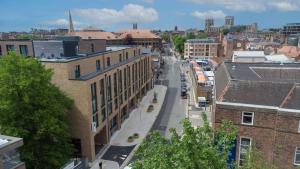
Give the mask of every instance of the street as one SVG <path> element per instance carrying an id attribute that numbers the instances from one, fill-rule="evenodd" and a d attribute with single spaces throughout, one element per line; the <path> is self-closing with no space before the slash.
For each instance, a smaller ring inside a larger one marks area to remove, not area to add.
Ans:
<path id="1" fill-rule="evenodd" d="M 182 126 L 180 122 L 186 117 L 187 105 L 187 99 L 181 99 L 180 92 L 181 92 L 180 83 L 180 62 L 176 60 L 177 59 L 173 56 L 165 56 L 165 63 L 163 71 L 159 78 L 161 81 L 163 85 L 167 85 L 168 87 L 166 95 L 161 111 L 154 124 L 152 130 L 156 130 L 160 132 L 160 133 L 168 138 L 170 137 L 170 134 L 169 129 L 171 128 L 175 128 L 177 132 L 181 133 L 182 131 Z"/>

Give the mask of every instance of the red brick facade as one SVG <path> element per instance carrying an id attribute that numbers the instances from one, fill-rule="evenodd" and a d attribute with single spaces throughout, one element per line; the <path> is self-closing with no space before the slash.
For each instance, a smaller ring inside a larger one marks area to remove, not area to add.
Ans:
<path id="1" fill-rule="evenodd" d="M 295 168 L 294 161 L 295 151 L 296 147 L 300 147 L 300 133 L 298 133 L 298 129 L 300 117 L 300 113 L 281 112 L 274 108 L 275 109 L 258 108 L 222 105 L 218 104 L 217 103 L 215 116 L 214 121 L 214 127 L 218 127 L 218 126 L 222 120 L 226 119 L 234 122 L 239 128 L 237 142 L 237 147 L 236 160 L 238 161 L 239 157 L 239 153 L 240 137 L 248 137 L 252 139 L 251 145 L 254 143 L 257 148 L 262 151 L 268 161 L 273 163 L 280 168 L 284 169 Z M 241 123 L 243 110 L 244 111 L 254 112 L 254 116 L 253 125 L 244 125 Z"/>

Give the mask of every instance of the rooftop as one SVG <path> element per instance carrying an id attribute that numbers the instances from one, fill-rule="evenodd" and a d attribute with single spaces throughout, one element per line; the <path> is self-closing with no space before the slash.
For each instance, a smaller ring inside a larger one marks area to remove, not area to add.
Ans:
<path id="1" fill-rule="evenodd" d="M 216 43 L 214 39 L 190 39 L 185 42 L 189 43 Z"/>
<path id="2" fill-rule="evenodd" d="M 14 147 L 12 148 L 16 148 L 22 145 L 23 144 L 22 142 L 22 138 L 13 137 L 4 135 L 0 135 L 0 153 L 3 149 L 4 151 L 8 149 L 6 147 L 11 145 L 12 146 Z"/>
<path id="3" fill-rule="evenodd" d="M 233 56 L 242 57 L 263 57 L 265 56 L 264 51 L 234 51 L 233 54 Z"/>
<path id="4" fill-rule="evenodd" d="M 99 55 L 99 54 L 101 55 L 102 54 L 106 54 L 112 52 L 123 50 L 131 48 L 132 47 L 126 46 L 108 46 L 107 48 L 106 46 L 106 51 L 101 52 L 97 52 L 90 54 L 78 54 L 77 56 L 69 57 L 63 57 L 47 58 L 40 58 L 40 61 L 45 62 L 68 62 L 82 59 Z"/>
<path id="5" fill-rule="evenodd" d="M 216 87 L 217 101 L 222 102 L 226 102 L 244 104 L 266 106 L 274 106 L 280 108 L 300 110 L 300 64 L 294 63 L 281 64 L 277 63 L 239 63 L 225 62 L 217 68 L 216 77 Z"/>

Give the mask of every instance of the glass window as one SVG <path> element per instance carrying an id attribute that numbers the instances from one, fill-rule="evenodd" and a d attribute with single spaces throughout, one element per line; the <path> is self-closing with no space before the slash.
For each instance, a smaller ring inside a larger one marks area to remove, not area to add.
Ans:
<path id="1" fill-rule="evenodd" d="M 119 54 L 119 62 L 122 62 L 122 54 Z"/>
<path id="2" fill-rule="evenodd" d="M 294 160 L 294 164 L 296 165 L 300 165 L 300 147 L 296 147 Z"/>
<path id="3" fill-rule="evenodd" d="M 128 52 L 126 52 L 126 59 L 128 59 Z"/>
<path id="4" fill-rule="evenodd" d="M 104 85 L 104 79 L 101 79 L 100 82 L 100 95 L 101 103 L 101 107 L 105 107 L 105 100 Z"/>
<path id="5" fill-rule="evenodd" d="M 298 128 L 298 133 L 300 133 L 300 121 L 299 119 Z"/>
<path id="6" fill-rule="evenodd" d="M 96 83 L 92 83 L 91 86 L 91 91 L 92 101 L 92 105 L 93 113 L 97 112 L 98 108 L 97 103 L 97 96 Z"/>
<path id="7" fill-rule="evenodd" d="M 107 59 L 107 67 L 109 67 L 111 65 L 109 56 Z"/>
<path id="8" fill-rule="evenodd" d="M 75 78 L 79 78 L 81 73 L 80 72 L 80 65 L 76 65 L 75 68 Z"/>
<path id="9" fill-rule="evenodd" d="M 13 45 L 6 45 L 7 51 L 7 52 L 14 51 L 15 51 L 15 46 Z"/>
<path id="10" fill-rule="evenodd" d="M 96 70 L 99 71 L 101 70 L 101 64 L 100 60 L 96 60 Z"/>
<path id="11" fill-rule="evenodd" d="M 253 125 L 254 113 L 255 112 L 242 112 L 242 124 L 249 125 Z"/>
<path id="12" fill-rule="evenodd" d="M 20 45 L 19 47 L 20 51 L 20 54 L 26 56 L 28 56 L 28 49 L 27 45 Z"/>
<path id="13" fill-rule="evenodd" d="M 239 165 L 241 165 L 242 166 L 244 161 L 245 161 L 247 157 L 246 158 L 249 149 L 251 146 L 251 139 L 249 138 L 241 138 L 240 141 L 240 148 L 239 152 L 240 150 L 239 157 Z"/>
<path id="14" fill-rule="evenodd" d="M 95 52 L 94 45 L 92 42 L 91 47 L 91 52 Z"/>

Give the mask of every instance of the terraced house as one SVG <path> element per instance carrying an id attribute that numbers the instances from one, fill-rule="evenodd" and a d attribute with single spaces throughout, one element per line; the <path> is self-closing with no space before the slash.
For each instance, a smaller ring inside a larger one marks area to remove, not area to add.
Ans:
<path id="1" fill-rule="evenodd" d="M 300 64 L 292 63 L 283 64 L 267 63 L 239 63 L 225 62 L 217 69 L 216 76 L 216 108 L 213 120 L 214 126 L 218 127 L 223 119 L 231 120 L 238 126 L 239 130 L 235 148 L 232 150 L 233 158 L 242 166 L 246 156 L 247 148 L 254 146 L 258 148 L 269 162 L 274 164 L 280 168 L 288 169 L 299 167 L 300 163 L 300 71 Z"/>
<path id="2" fill-rule="evenodd" d="M 86 157 L 90 161 L 95 160 L 96 156 L 110 140 L 111 136 L 122 127 L 122 123 L 129 117 L 131 110 L 133 110 L 141 98 L 153 87 L 151 61 L 151 55 L 143 52 L 143 47 L 106 47 L 104 51 L 98 51 L 82 53 L 75 56 L 65 57 L 59 57 L 41 58 L 42 63 L 48 68 L 53 69 L 54 73 L 52 82 L 56 85 L 70 97 L 74 100 L 74 105 L 71 111 L 69 111 L 68 116 L 71 122 L 71 133 L 77 150 L 76 155 L 80 157 Z M 92 43 L 90 48 L 97 48 Z"/>

